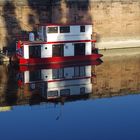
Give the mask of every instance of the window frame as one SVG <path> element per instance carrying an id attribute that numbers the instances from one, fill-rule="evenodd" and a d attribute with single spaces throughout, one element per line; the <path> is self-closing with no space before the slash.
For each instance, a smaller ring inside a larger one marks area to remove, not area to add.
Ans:
<path id="1" fill-rule="evenodd" d="M 48 35 L 49 34 L 58 33 L 58 27 L 54 26 L 55 27 L 48 27 L 47 30 Z M 56 30 L 49 30 L 49 29 L 53 28 L 51 29 L 56 28 Z"/>
<path id="2" fill-rule="evenodd" d="M 70 33 L 70 26 L 60 26 L 60 33 Z"/>
<path id="3" fill-rule="evenodd" d="M 58 96 L 58 90 L 52 90 L 47 92 L 47 97 L 54 97 Z M 57 92 L 52 96 L 50 96 L 52 91 L 52 93 L 55 92 Z M 49 94 L 48 95 L 48 93 L 49 93 Z"/>
<path id="4" fill-rule="evenodd" d="M 86 54 L 86 43 L 74 43 L 74 56 L 85 56 Z M 78 51 L 77 52 L 77 50 L 78 50 Z"/>
<path id="5" fill-rule="evenodd" d="M 29 47 L 29 58 L 41 58 L 41 49 L 42 45 L 31 45 L 27 46 Z M 36 55 L 35 56 L 35 54 L 36 54 Z"/>
<path id="6" fill-rule="evenodd" d="M 60 92 L 60 96 L 63 96 L 61 97 L 66 96 L 70 96 L 70 89 L 61 89 Z M 64 92 L 67 91 L 69 92 L 65 94 L 61 92 Z"/>
<path id="7" fill-rule="evenodd" d="M 35 71 L 30 71 L 29 74 L 29 81 L 31 82 L 38 81 L 42 80 L 41 74 L 41 70 L 37 70 Z"/>
<path id="8" fill-rule="evenodd" d="M 81 25 L 80 28 L 80 32 L 85 32 L 85 25 Z"/>
<path id="9" fill-rule="evenodd" d="M 58 79 L 63 79 L 64 77 L 64 68 L 59 68 L 61 69 L 52 69 L 52 79 L 55 79 L 53 80 Z"/>
<path id="10" fill-rule="evenodd" d="M 82 95 L 86 93 L 86 88 L 84 87 L 80 87 L 80 94 Z"/>
<path id="11" fill-rule="evenodd" d="M 55 57 L 59 57 L 64 56 L 64 44 L 53 44 L 52 47 L 52 56 Z M 58 56 L 58 54 L 59 54 L 59 55 Z"/>

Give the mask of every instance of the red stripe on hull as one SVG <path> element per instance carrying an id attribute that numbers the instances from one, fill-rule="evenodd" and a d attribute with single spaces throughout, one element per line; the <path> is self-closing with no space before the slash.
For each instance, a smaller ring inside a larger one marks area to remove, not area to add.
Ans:
<path id="1" fill-rule="evenodd" d="M 82 66 L 87 66 L 92 65 L 90 66 L 100 65 L 102 62 L 102 60 L 100 59 L 93 61 L 83 61 L 80 63 L 81 62 L 75 63 L 77 62 L 72 63 L 74 62 L 70 63 L 56 63 L 58 64 L 54 63 L 56 64 L 51 63 L 43 65 L 32 65 L 26 66 L 28 65 L 23 65 L 19 66 L 19 71 L 23 72 L 24 71 L 32 71 L 40 69 L 57 69 L 67 67 Z"/>
<path id="2" fill-rule="evenodd" d="M 35 58 L 25 59 L 20 57 L 19 59 L 18 57 L 19 61 L 19 65 L 39 65 L 51 63 L 62 63 L 67 62 L 67 63 L 69 62 L 88 61 L 96 60 L 103 56 L 102 54 L 91 54 L 93 55 L 79 56 L 73 56 L 59 57 L 43 58 Z"/>

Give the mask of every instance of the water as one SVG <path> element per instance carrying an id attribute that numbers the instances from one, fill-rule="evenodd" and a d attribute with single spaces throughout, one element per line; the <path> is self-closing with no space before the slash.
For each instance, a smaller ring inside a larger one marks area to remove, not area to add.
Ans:
<path id="1" fill-rule="evenodd" d="M 1 108 L 0 118 L 1 122 L 0 127 L 0 136 L 2 140 L 17 139 L 31 140 L 32 139 L 36 140 L 41 139 L 50 139 L 54 140 L 59 139 L 63 140 L 64 139 L 73 140 L 71 139 L 89 140 L 93 139 L 97 140 L 108 139 L 106 140 L 119 139 L 123 140 L 125 139 L 136 140 L 140 139 L 139 131 L 140 127 L 140 108 L 139 110 L 140 102 L 140 56 L 138 52 L 136 53 L 129 53 L 129 55 L 123 54 L 126 50 L 118 50 L 118 52 L 111 56 L 109 52 L 104 52 L 103 62 L 95 66 L 95 62 L 81 65 L 65 67 L 56 66 L 53 68 L 49 67 L 37 68 L 28 68 L 24 67 L 16 69 L 17 70 L 9 68 L 5 65 L 0 65 L 0 84 L 1 82 L 0 91 L 0 102 Z M 54 91 L 58 90 L 58 93 L 55 99 L 47 94 L 45 94 L 52 90 Z M 71 91 L 64 90 L 65 87 Z M 129 49 L 127 52 L 131 52 Z"/>

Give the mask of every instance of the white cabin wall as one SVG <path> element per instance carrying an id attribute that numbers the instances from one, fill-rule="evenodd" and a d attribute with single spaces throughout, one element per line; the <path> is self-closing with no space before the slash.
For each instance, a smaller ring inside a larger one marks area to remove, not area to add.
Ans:
<path id="1" fill-rule="evenodd" d="M 90 66 L 86 66 L 85 69 L 85 75 L 86 77 L 90 77 L 91 75 L 92 70 L 92 66 L 88 65 Z"/>
<path id="2" fill-rule="evenodd" d="M 51 88 L 49 89 L 54 88 L 55 88 L 67 86 L 78 85 L 83 85 L 91 83 L 91 79 L 89 78 L 87 78 L 85 79 L 70 80 L 60 81 L 53 82 L 49 82 L 48 84 L 48 88 Z"/>
<path id="3" fill-rule="evenodd" d="M 59 29 L 58 32 L 59 33 L 47 33 L 47 40 L 48 42 L 55 41 L 70 41 L 74 40 L 72 41 L 77 40 L 91 40 L 92 30 L 92 25 L 85 25 L 85 32 L 80 32 L 80 25 L 73 25 L 75 26 L 70 26 L 70 33 L 61 33 L 59 32 L 60 28 L 57 29 Z"/>
<path id="4" fill-rule="evenodd" d="M 43 44 L 41 48 L 41 58 L 50 57 L 52 57 L 52 44 Z M 73 43 L 66 43 L 64 46 L 64 56 L 74 56 L 74 47 Z M 85 54 L 88 55 L 92 54 L 92 46 L 91 42 L 86 42 Z"/>
<path id="5" fill-rule="evenodd" d="M 92 35 L 92 31 L 93 33 L 92 29 L 92 25 L 85 25 L 85 33 L 91 35 Z"/>
<path id="6" fill-rule="evenodd" d="M 78 26 L 71 26 L 70 28 L 71 34 L 78 35 L 79 34 L 83 34 L 81 35 L 86 34 L 87 34 L 91 36 L 92 34 L 92 25 L 85 25 L 85 32 L 80 32 L 80 26 L 76 25 Z M 82 26 L 82 25 L 81 24 L 81 26 Z"/>
<path id="7" fill-rule="evenodd" d="M 92 84 L 87 84 L 87 85 L 73 86 L 70 87 L 70 91 L 71 89 L 70 93 L 72 93 L 69 95 L 80 95 L 80 88 L 84 88 L 83 87 L 85 88 L 85 93 L 91 93 L 92 91 Z"/>
<path id="8" fill-rule="evenodd" d="M 85 90 L 85 94 L 93 93 L 92 92 L 92 84 L 90 83 L 85 85 L 79 85 L 81 86 L 78 85 L 74 86 L 60 87 L 56 87 L 52 89 L 53 88 L 49 89 L 51 88 L 48 88 L 48 91 L 52 91 L 57 90 L 58 92 L 58 96 L 60 96 L 60 91 L 64 89 L 69 89 L 70 91 L 70 95 L 81 95 L 80 90 L 80 88 L 83 88 L 84 86 Z"/>
<path id="9" fill-rule="evenodd" d="M 86 33 L 77 35 L 75 33 L 75 35 L 71 33 L 64 33 L 66 34 L 62 33 L 64 34 L 47 34 L 47 41 L 50 42 L 65 41 L 69 41 L 84 40 L 91 40 L 91 34 L 84 34 Z"/>
<path id="10" fill-rule="evenodd" d="M 23 50 L 24 54 L 24 58 L 26 59 L 29 59 L 29 45 L 24 45 L 24 52 Z"/>
<path id="11" fill-rule="evenodd" d="M 92 42 L 86 42 L 85 54 L 88 55 L 92 54 Z"/>
<path id="12" fill-rule="evenodd" d="M 52 57 L 52 44 L 43 44 L 41 47 L 41 58 L 50 57 Z"/>
<path id="13" fill-rule="evenodd" d="M 52 69 L 42 69 L 41 72 L 41 77 L 43 81 L 53 80 L 52 79 Z"/>
<path id="14" fill-rule="evenodd" d="M 72 34 L 76 35 L 77 33 L 77 35 L 81 33 L 80 30 L 80 26 L 71 26 L 70 29 L 71 34 Z"/>
<path id="15" fill-rule="evenodd" d="M 48 27 L 46 26 L 46 34 L 43 30 L 44 26 L 41 26 L 41 29 L 39 33 L 37 34 L 39 34 L 39 38 L 44 41 L 52 42 L 55 41 L 63 41 L 78 40 L 91 40 L 92 30 L 92 25 L 85 25 L 85 32 L 80 32 L 80 26 L 82 25 L 72 25 L 74 26 L 70 26 L 70 33 L 60 33 L 60 26 L 58 26 L 58 33 L 47 33 L 48 32 L 47 29 Z"/>
<path id="16" fill-rule="evenodd" d="M 29 71 L 25 71 L 24 74 L 24 83 L 29 83 L 30 82 L 29 79 Z"/>
<path id="17" fill-rule="evenodd" d="M 64 56 L 74 56 L 74 45 L 72 43 L 68 43 L 64 45 Z"/>

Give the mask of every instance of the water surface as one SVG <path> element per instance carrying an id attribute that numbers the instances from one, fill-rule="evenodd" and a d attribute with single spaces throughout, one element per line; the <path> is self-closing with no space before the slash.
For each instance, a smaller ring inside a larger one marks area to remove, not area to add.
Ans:
<path id="1" fill-rule="evenodd" d="M 127 52 L 131 52 L 129 54 L 123 53 L 123 51 L 118 50 L 118 52 L 111 56 L 109 52 L 104 52 L 103 63 L 97 66 L 91 65 L 92 74 L 91 81 L 92 92 L 85 95 L 81 95 L 62 97 L 58 100 L 48 100 L 43 98 L 47 96 L 42 96 L 42 90 L 38 90 L 38 92 L 33 91 L 26 85 L 22 86 L 18 83 L 17 74 L 20 72 L 6 65 L 1 65 L 0 68 L 0 101 L 1 109 L 0 118 L 1 122 L 0 129 L 0 136 L 2 140 L 17 139 L 31 140 L 32 139 L 36 140 L 41 139 L 50 139 L 54 140 L 61 139 L 61 140 L 65 139 L 72 140 L 72 139 L 89 140 L 93 139 L 97 140 L 101 140 L 105 139 L 109 140 L 116 139 L 114 140 L 122 139 L 139 140 L 140 138 L 139 132 L 140 128 L 140 70 L 140 55 L 129 49 Z"/>

